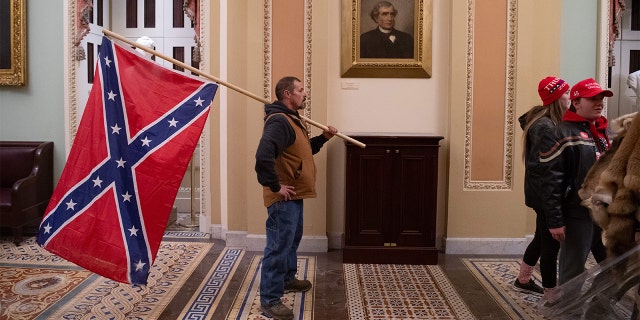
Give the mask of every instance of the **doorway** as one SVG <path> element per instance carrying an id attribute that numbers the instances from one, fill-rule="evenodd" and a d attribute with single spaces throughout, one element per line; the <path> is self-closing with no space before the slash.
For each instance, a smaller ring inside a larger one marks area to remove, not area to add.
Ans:
<path id="1" fill-rule="evenodd" d="M 608 98 L 609 102 L 607 106 L 607 118 L 614 119 L 623 115 L 638 111 L 637 103 L 638 95 L 640 92 L 640 0 L 625 0 L 625 9 L 622 16 L 620 34 L 614 45 L 615 57 L 616 65 L 611 68 L 611 89 L 614 93 L 614 97 Z"/>
<path id="2" fill-rule="evenodd" d="M 134 42 L 144 36 L 151 38 L 155 50 L 195 68 L 199 68 L 199 63 L 192 60 L 196 46 L 194 38 L 194 25 L 183 9 L 184 0 L 92 0 L 92 10 L 87 14 L 89 22 L 89 31 L 82 39 L 79 46 L 84 52 L 84 59 L 77 60 L 69 68 L 70 78 L 68 106 L 69 136 L 68 149 L 74 137 L 93 83 L 94 71 L 103 35 L 102 29 L 110 30 Z M 197 146 L 178 191 L 168 223 L 174 229 L 198 230 L 199 226 L 199 216 L 201 212 L 200 146 Z M 160 58 L 151 57 L 158 64 L 179 72 L 190 73 Z M 69 5 L 71 14 L 81 4 L 74 2 Z M 76 38 L 75 27 L 70 37 Z"/>

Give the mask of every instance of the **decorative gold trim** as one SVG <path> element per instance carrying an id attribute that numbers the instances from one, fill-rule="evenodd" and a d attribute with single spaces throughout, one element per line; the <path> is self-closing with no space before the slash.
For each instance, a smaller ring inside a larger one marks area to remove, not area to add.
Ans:
<path id="1" fill-rule="evenodd" d="M 9 37 L 10 53 L 11 57 L 10 62 L 10 68 L 6 69 L 0 69 L 0 85 L 9 86 L 22 86 L 26 84 L 27 78 L 27 66 L 26 35 L 26 0 L 9 0 L 10 19 L 9 26 Z M 8 44 L 4 42 L 3 46 Z M 0 8 L 4 10 L 8 8 Z"/>
<path id="2" fill-rule="evenodd" d="M 304 39 L 305 43 L 304 56 L 304 79 L 302 79 L 307 94 L 306 105 L 303 114 L 306 118 L 311 118 L 312 108 L 312 94 L 311 90 L 312 74 L 312 0 L 305 0 L 304 27 Z M 264 0 L 263 6 L 264 8 L 263 20 L 264 18 L 263 41 L 263 91 L 264 97 L 268 100 L 273 100 L 271 96 L 272 80 L 271 82 L 272 72 L 272 0 Z M 310 133 L 311 128 L 309 124 L 306 124 L 308 133 Z"/>
<path id="3" fill-rule="evenodd" d="M 472 138 L 473 90 L 473 64 L 474 18 L 475 0 L 468 0 L 467 64 L 465 130 L 464 187 L 465 190 L 508 190 L 513 188 L 512 184 L 514 140 L 514 118 L 515 102 L 516 68 L 517 14 L 517 0 L 508 0 L 507 51 L 507 85 L 506 92 L 504 146 L 503 181 L 471 181 Z"/>
<path id="4" fill-rule="evenodd" d="M 312 78 L 312 60 L 311 62 L 312 56 L 312 0 L 305 0 L 305 20 L 304 37 L 305 41 L 304 60 L 304 78 L 305 90 L 308 94 L 307 98 L 306 107 L 304 110 L 304 116 L 308 118 L 312 118 L 312 92 L 311 88 Z M 307 131 L 310 135 L 311 130 L 311 126 L 307 123 Z"/>
<path id="5" fill-rule="evenodd" d="M 272 53 L 272 11 L 271 0 L 264 0 L 264 11 L 263 50 L 263 95 L 267 100 L 271 100 L 271 91 L 272 63 L 271 59 Z"/>
<path id="6" fill-rule="evenodd" d="M 208 169 L 210 151 L 209 153 L 208 150 L 210 148 L 208 132 L 203 132 L 200 137 L 198 146 L 199 150 L 199 165 L 200 169 L 199 176 L 199 204 L 199 215 L 211 217 L 211 212 L 209 209 L 207 196 L 209 188 L 209 182 Z M 204 50 L 204 46 L 208 44 L 205 40 L 208 23 L 208 19 L 209 15 L 205 13 L 206 11 L 206 1 L 199 1 L 199 8 L 200 12 L 198 17 L 200 17 L 199 28 L 199 40 L 200 45 L 198 46 L 200 59 L 199 66 L 199 70 L 206 70 L 206 62 Z M 205 130 L 209 131 L 209 126 L 205 126 Z M 201 228 L 200 231 L 208 231 Z"/>
<path id="7" fill-rule="evenodd" d="M 77 13 L 77 0 L 68 1 L 67 19 L 68 37 L 66 45 L 65 59 L 67 62 L 67 79 L 68 85 L 66 94 L 68 100 L 66 104 L 67 118 L 67 134 L 68 136 L 66 150 L 69 151 L 74 140 L 79 125 L 78 114 L 77 77 L 78 62 L 74 59 L 75 45 L 75 41 L 77 34 L 77 19 L 75 18 Z"/>
<path id="8" fill-rule="evenodd" d="M 598 11 L 599 27 L 599 34 L 597 48 L 597 79 L 603 88 L 607 88 L 607 83 L 609 83 L 609 67 L 608 65 L 610 33 L 609 27 L 611 24 L 611 4 L 610 0 L 600 0 L 599 3 L 600 7 Z M 608 107 L 609 99 L 604 99 L 603 115 L 608 115 Z"/>

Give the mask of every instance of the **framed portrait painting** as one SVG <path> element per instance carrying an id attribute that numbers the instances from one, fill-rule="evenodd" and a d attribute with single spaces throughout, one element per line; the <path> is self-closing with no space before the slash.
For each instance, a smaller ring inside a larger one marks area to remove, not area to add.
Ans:
<path id="1" fill-rule="evenodd" d="M 0 85 L 20 86 L 26 83 L 26 5 L 26 0 L 0 0 Z"/>
<path id="2" fill-rule="evenodd" d="M 432 42 L 432 0 L 342 0 L 341 53 L 341 74 L 343 78 L 349 77 L 372 78 L 431 78 Z"/>

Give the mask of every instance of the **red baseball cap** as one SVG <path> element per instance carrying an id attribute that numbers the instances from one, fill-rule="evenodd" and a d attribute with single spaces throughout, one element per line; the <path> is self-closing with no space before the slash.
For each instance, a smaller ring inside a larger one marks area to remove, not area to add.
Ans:
<path id="1" fill-rule="evenodd" d="M 604 93 L 604 96 L 609 97 L 613 96 L 613 92 L 609 90 L 602 89 L 600 85 L 592 78 L 588 78 L 577 83 L 571 88 L 571 100 L 584 97 L 590 98 L 595 96 L 601 93 Z"/>
<path id="2" fill-rule="evenodd" d="M 548 105 L 559 99 L 561 96 L 569 90 L 569 84 L 562 79 L 552 76 L 548 76 L 543 79 L 539 82 L 538 91 L 540 97 L 544 105 Z"/>

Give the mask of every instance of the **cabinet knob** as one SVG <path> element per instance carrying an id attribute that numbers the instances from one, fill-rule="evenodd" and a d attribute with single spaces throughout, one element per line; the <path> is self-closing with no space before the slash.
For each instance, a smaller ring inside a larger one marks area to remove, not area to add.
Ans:
<path id="1" fill-rule="evenodd" d="M 385 150 L 388 155 L 390 152 L 390 150 L 388 149 L 386 150 Z"/>
<path id="2" fill-rule="evenodd" d="M 399 148 L 398 150 L 397 148 L 395 151 L 396 154 L 399 154 L 400 152 Z"/>

